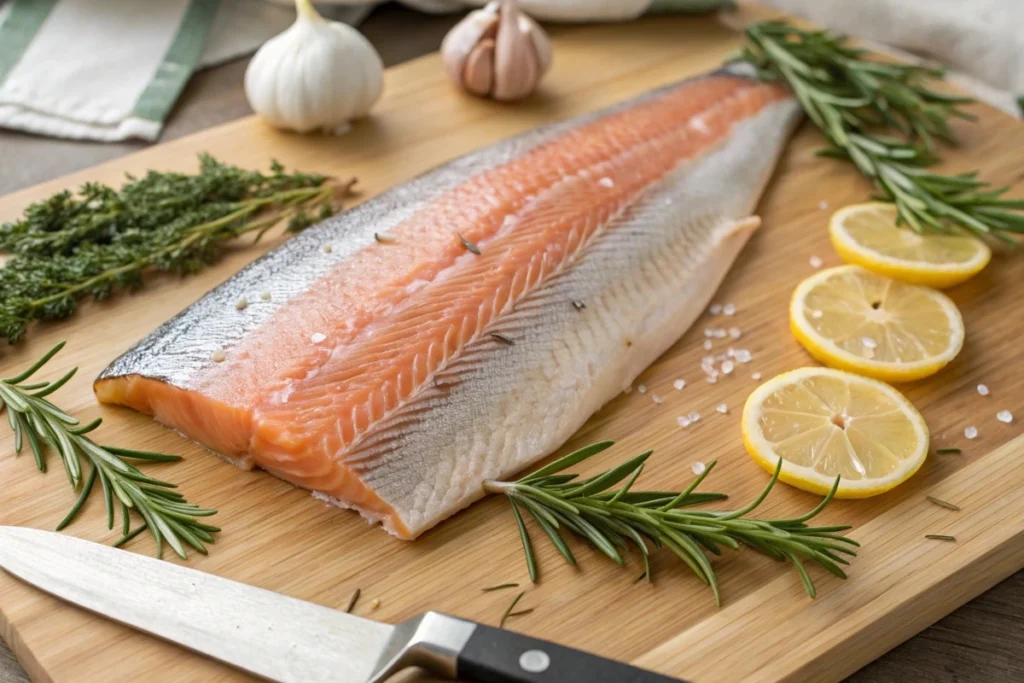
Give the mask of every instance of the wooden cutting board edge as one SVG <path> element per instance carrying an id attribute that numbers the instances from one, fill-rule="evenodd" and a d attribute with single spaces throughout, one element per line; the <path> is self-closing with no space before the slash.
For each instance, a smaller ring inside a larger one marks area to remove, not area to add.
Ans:
<path id="1" fill-rule="evenodd" d="M 765 624 L 765 641 L 757 647 L 777 647 L 778 656 L 767 666 L 748 672 L 758 680 L 818 680 L 844 677 L 1024 566 L 1024 497 L 1012 495 L 1024 486 L 1024 473 L 1014 465 L 1024 457 L 1024 436 L 1020 436 L 943 480 L 951 489 L 983 498 L 972 504 L 970 518 L 965 515 L 948 529 L 961 541 L 956 544 L 941 544 L 895 568 L 886 578 L 891 581 L 925 581 L 926 586 L 909 597 L 878 594 L 848 613 L 855 621 L 854 634 L 838 639 L 831 628 L 819 628 L 800 644 L 788 641 L 792 634 Z M 753 601 L 762 603 L 759 613 L 781 624 L 787 609 L 801 600 L 790 576 L 776 579 L 734 604 L 727 604 L 718 614 L 649 650 L 634 662 L 651 668 L 686 672 L 701 682 L 716 680 L 715 671 L 702 669 L 702 652 L 712 646 L 752 647 L 746 640 L 730 641 L 733 637 L 745 638 L 750 633 L 733 634 L 728 627 L 734 614 L 745 614 L 743 607 Z M 43 192 L 73 186 L 97 173 L 115 169 L 143 171 L 149 150 L 143 151 L 6 196 L 7 208 L 23 206 Z M 900 548 L 888 548 L 901 513 L 919 504 L 907 501 L 857 529 L 854 535 L 866 544 L 862 554 L 881 552 L 899 556 Z M 51 681 L 50 676 L 0 609 L 0 629 L 33 681 Z M 164 145 L 189 149 L 217 136 L 224 129 L 257 124 L 253 119 L 240 119 Z M 855 584 L 849 583 L 818 598 L 809 611 L 820 613 L 836 602 L 847 604 L 858 601 Z M 971 531 L 979 521 L 1005 521 L 1015 515 L 1016 520 L 996 529 L 1001 533 L 972 536 Z M 396 69 L 424 69 L 431 55 L 402 65 Z M 1010 493 L 1007 499 L 995 493 Z"/>

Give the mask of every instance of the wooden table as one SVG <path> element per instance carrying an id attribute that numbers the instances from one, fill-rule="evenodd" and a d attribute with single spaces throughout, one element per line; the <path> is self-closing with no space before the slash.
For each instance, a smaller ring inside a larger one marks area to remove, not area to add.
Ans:
<path id="1" fill-rule="evenodd" d="M 903 683 L 1020 680 L 1024 673 L 1024 572 L 1020 572 L 848 679 L 856 683 L 899 681 Z M 0 165 L 0 195 L 140 149 L 142 143 L 96 144 L 61 141 L 0 131 L 0 149 L 6 164 Z M 240 84 L 247 60 L 241 60 L 199 74 L 193 78 L 168 124 L 162 140 L 172 139 L 249 113 Z M 386 64 L 395 64 L 435 49 L 456 17 L 426 17 L 394 6 L 377 10 L 362 28 L 380 51 Z M 24 676 L 6 648 L 0 642 L 0 683 L 23 683 Z"/>

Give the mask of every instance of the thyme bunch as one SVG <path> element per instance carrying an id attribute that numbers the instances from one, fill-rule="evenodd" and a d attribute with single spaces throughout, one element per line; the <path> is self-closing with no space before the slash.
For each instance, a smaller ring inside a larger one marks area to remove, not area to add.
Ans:
<path id="1" fill-rule="evenodd" d="M 941 93 L 929 88 L 929 81 L 943 78 L 943 70 L 923 66 L 880 62 L 867 58 L 866 51 L 849 46 L 845 37 L 821 30 L 801 30 L 783 21 L 765 21 L 748 26 L 741 58 L 754 66 L 761 80 L 783 82 L 793 91 L 805 112 L 831 143 L 818 154 L 851 161 L 878 189 L 877 199 L 895 203 L 899 225 L 906 225 L 917 232 L 963 229 L 979 236 L 991 235 L 1015 246 L 1012 235 L 1024 233 L 1024 199 L 1004 199 L 1008 187 L 993 187 L 977 178 L 977 171 L 946 176 L 928 170 L 937 160 L 937 141 L 955 143 L 955 136 L 949 124 L 950 118 L 974 119 L 962 106 L 974 102 L 971 98 Z"/>
<path id="2" fill-rule="evenodd" d="M 232 240 L 253 232 L 257 240 L 276 224 L 286 220 L 288 232 L 299 232 L 317 220 L 329 217 L 335 210 L 335 203 L 349 191 L 354 181 L 340 183 L 318 174 L 288 173 L 275 161 L 268 174 L 233 167 L 204 154 L 197 175 L 151 171 L 140 179 L 129 175 L 126 184 L 119 190 L 97 183 L 88 183 L 76 194 L 65 191 L 29 206 L 20 220 L 0 226 L 0 250 L 14 255 L 0 270 L 0 334 L 13 343 L 22 337 L 31 321 L 64 319 L 74 313 L 81 298 L 105 299 L 118 290 L 134 291 L 143 286 L 145 273 L 153 270 L 182 275 L 195 274 L 218 259 Z"/>
<path id="3" fill-rule="evenodd" d="M 16 376 L 0 380 L 0 412 L 6 408 L 8 421 L 14 433 L 16 454 L 20 454 L 27 440 L 40 472 L 47 472 L 46 450 L 52 449 L 58 454 L 73 489 L 79 492 L 76 503 L 56 529 L 61 531 L 74 520 L 99 481 L 106 507 L 108 529 L 114 529 L 115 510 L 120 509 L 122 537 L 115 545 L 119 547 L 147 530 L 155 539 L 159 557 L 165 540 L 182 559 L 187 556 L 186 545 L 203 554 L 208 553 L 205 544 L 214 542 L 213 534 L 220 530 L 199 520 L 216 514 L 216 510 L 202 508 L 187 501 L 174 484 L 148 476 L 130 462 L 172 462 L 181 460 L 180 456 L 99 445 L 86 436 L 101 425 L 101 418 L 84 425 L 49 401 L 47 397 L 62 387 L 75 375 L 77 368 L 73 368 L 57 380 L 50 382 L 28 382 L 32 377 L 64 347 L 62 341 L 27 369 Z M 131 510 L 139 514 L 143 523 L 131 530 Z M 83 460 L 90 468 L 83 478 Z"/>
<path id="4" fill-rule="evenodd" d="M 531 580 L 536 581 L 538 570 L 531 538 L 522 515 L 526 511 L 567 562 L 575 566 L 576 560 L 561 531 L 566 531 L 586 541 L 621 566 L 625 566 L 625 556 L 631 547 L 638 551 L 645 571 L 641 577 L 650 581 L 649 546 L 668 549 L 712 589 L 717 604 L 722 604 L 718 581 L 706 554 L 720 555 L 723 547 L 735 550 L 745 545 L 778 561 L 788 561 L 795 567 L 809 596 L 817 594 L 803 561 L 810 561 L 841 578 L 847 578 L 841 566 L 850 563 L 844 556 L 856 556 L 857 542 L 840 534 L 851 526 L 811 526 L 807 523 L 824 509 L 832 499 L 839 484 L 838 476 L 832 490 L 814 510 L 793 519 L 765 520 L 748 517 L 768 495 L 780 477 L 781 461 L 761 494 L 747 506 L 731 512 L 685 509 L 699 504 L 725 498 L 723 494 L 694 492 L 716 465 L 713 461 L 681 492 L 633 490 L 652 451 L 645 452 L 605 472 L 585 479 L 561 472 L 609 448 L 614 442 L 605 441 L 580 449 L 514 482 L 486 482 L 484 490 L 507 495 L 519 530 Z"/>

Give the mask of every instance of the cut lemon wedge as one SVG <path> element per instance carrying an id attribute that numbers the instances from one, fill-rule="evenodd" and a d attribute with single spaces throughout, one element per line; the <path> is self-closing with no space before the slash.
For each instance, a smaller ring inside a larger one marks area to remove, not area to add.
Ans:
<path id="1" fill-rule="evenodd" d="M 848 206 L 836 212 L 830 221 L 830 235 L 834 248 L 843 260 L 901 281 L 938 288 L 952 287 L 974 276 L 988 264 L 991 258 L 991 251 L 985 243 L 973 236 L 957 234 L 919 234 L 907 228 L 896 226 L 897 210 L 891 203 L 874 202 Z"/>
<path id="2" fill-rule="evenodd" d="M 926 459 L 929 446 L 929 434 L 925 421 L 909 401 L 895 389 L 884 383 L 842 371 L 813 367 L 787 372 L 764 383 L 750 395 L 743 410 L 742 431 L 745 446 L 752 458 L 769 472 L 774 472 L 779 460 L 783 459 L 780 480 L 804 490 L 824 495 L 830 491 L 838 474 L 841 478 L 835 496 L 842 498 L 861 498 L 876 495 L 895 487 L 913 475 Z"/>
<path id="3" fill-rule="evenodd" d="M 855 266 L 840 266 L 818 272 L 798 285 L 790 304 L 790 323 L 793 334 L 812 356 L 826 365 L 893 382 L 916 380 L 933 374 L 950 362 L 961 350 L 965 334 L 963 320 L 956 306 L 948 297 L 933 289 L 902 283 Z"/>

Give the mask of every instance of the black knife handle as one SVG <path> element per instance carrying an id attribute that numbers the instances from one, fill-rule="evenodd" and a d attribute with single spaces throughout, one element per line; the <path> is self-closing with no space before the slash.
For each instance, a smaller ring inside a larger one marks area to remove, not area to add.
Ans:
<path id="1" fill-rule="evenodd" d="M 622 663 L 505 630 L 478 624 L 465 646 L 458 655 L 457 666 L 459 679 L 476 683 L 682 683 L 680 680 L 644 670 Z"/>

